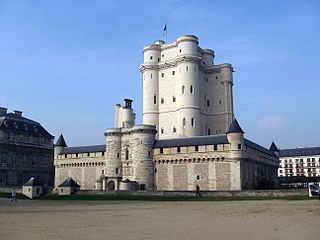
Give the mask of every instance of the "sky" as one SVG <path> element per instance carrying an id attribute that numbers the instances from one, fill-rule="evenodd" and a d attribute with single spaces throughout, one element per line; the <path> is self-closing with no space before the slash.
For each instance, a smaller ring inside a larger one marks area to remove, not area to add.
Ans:
<path id="1" fill-rule="evenodd" d="M 273 140 L 279 148 L 289 148 L 311 146 L 320 146 L 320 80 L 319 76 L 320 62 L 320 0 L 272 0 L 266 1 L 252 0 L 248 1 L 204 0 L 143 1 L 71 0 L 0 0 L 0 106 L 7 107 L 9 111 L 22 110 L 24 116 L 39 122 L 57 139 L 62 132 L 68 146 L 88 145 L 105 143 L 104 133 L 106 128 L 114 127 L 114 112 L 115 104 L 122 103 L 124 98 L 133 98 L 133 106 L 137 116 L 136 123 L 142 123 L 142 75 L 139 71 L 139 66 L 143 60 L 143 46 L 163 37 L 164 26 L 167 21 L 168 42 L 172 42 L 181 35 L 190 34 L 198 36 L 200 47 L 213 49 L 215 53 L 215 64 L 230 63 L 234 66 L 234 108 L 235 116 L 245 132 L 245 137 L 268 148 Z"/>

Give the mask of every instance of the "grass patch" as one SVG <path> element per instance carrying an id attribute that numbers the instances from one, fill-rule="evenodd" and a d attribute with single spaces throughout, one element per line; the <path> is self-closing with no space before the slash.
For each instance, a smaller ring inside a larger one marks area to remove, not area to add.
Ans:
<path id="1" fill-rule="evenodd" d="M 131 195 L 72 195 L 68 196 L 50 195 L 49 195 L 40 199 L 47 200 L 71 200 L 94 201 L 161 201 L 219 201 L 248 201 L 253 200 L 251 201 L 264 200 L 295 200 L 293 201 L 302 200 L 310 200 L 309 196 L 287 196 L 281 197 L 267 196 L 263 196 L 259 197 L 255 196 L 207 196 L 198 197 L 192 196 L 153 196 Z"/>
<path id="2" fill-rule="evenodd" d="M 7 192 L 0 192 L 0 198 L 7 198 L 11 199 L 12 196 L 11 193 Z M 16 198 L 19 199 L 30 199 L 28 198 L 24 195 L 21 193 L 16 193 Z"/>

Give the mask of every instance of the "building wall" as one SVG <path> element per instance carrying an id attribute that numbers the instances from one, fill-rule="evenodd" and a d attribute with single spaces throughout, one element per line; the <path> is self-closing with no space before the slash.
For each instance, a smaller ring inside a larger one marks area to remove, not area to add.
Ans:
<path id="1" fill-rule="evenodd" d="M 106 162 L 105 158 L 104 153 L 98 152 L 92 152 L 90 153 L 82 153 L 74 154 L 58 155 L 58 158 L 54 161 L 55 167 L 55 187 L 56 187 L 65 181 L 69 177 L 71 177 L 80 185 L 82 190 L 95 189 L 97 180 L 106 173 Z"/>
<path id="2" fill-rule="evenodd" d="M 231 64 L 226 64 L 214 65 L 214 52 L 209 49 L 201 49 L 198 45 L 198 39 L 194 36 L 189 35 L 178 38 L 174 43 L 169 44 L 165 44 L 161 41 L 157 41 L 153 44 L 144 47 L 144 62 L 140 68 L 143 75 L 143 123 L 155 125 L 157 127 L 159 139 L 183 136 L 194 136 L 224 133 L 226 132 L 233 119 L 233 102 L 232 89 L 233 81 Z"/>
<path id="3" fill-rule="evenodd" d="M 7 113 L 6 108 L 0 108 L 1 112 L 0 117 L 0 187 L 20 187 L 29 179 L 33 177 L 42 182 L 47 186 L 53 186 L 54 181 L 53 152 L 53 137 L 38 123 L 23 117 L 21 112 L 11 113 Z"/>
<path id="4" fill-rule="evenodd" d="M 301 176 L 312 177 L 316 177 L 320 176 L 320 155 L 311 155 L 309 156 L 300 156 L 284 157 L 280 157 L 280 163 L 278 171 L 278 176 L 283 177 Z"/>
<path id="5" fill-rule="evenodd" d="M 143 188 L 150 190 L 152 190 L 154 184 L 152 154 L 152 148 L 154 143 L 155 135 L 154 137 L 156 131 L 154 126 L 146 125 L 138 125 L 132 128 L 112 129 L 107 129 L 106 133 L 107 153 L 107 161 L 108 177 L 120 177 L 124 180 L 136 181 Z"/>
<path id="6" fill-rule="evenodd" d="M 277 187 L 277 158 L 273 156 L 264 153 L 256 149 L 245 146 L 239 155 L 235 155 L 232 151 L 231 144 L 218 144 L 220 145 L 193 146 L 179 147 L 161 148 L 154 149 L 155 179 L 155 189 L 160 190 L 194 190 L 197 184 L 204 190 L 236 190 L 260 188 L 267 187 L 272 188 Z"/>

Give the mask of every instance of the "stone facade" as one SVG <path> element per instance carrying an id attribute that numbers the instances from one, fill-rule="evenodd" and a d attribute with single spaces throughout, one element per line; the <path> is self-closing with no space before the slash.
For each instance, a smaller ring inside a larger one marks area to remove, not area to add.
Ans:
<path id="1" fill-rule="evenodd" d="M 13 113 L 7 113 L 7 108 L 0 108 L 0 187 L 17 187 L 19 188 L 32 177 L 42 182 L 46 187 L 53 187 L 54 180 L 53 153 L 53 136 L 44 129 L 39 123 L 22 116 L 22 112 L 16 111 Z"/>
<path id="2" fill-rule="evenodd" d="M 232 92 L 233 78 L 233 69 L 230 63 L 220 64 L 214 64 L 214 51 L 210 49 L 203 49 L 198 46 L 198 37 L 191 35 L 186 35 L 179 38 L 174 43 L 165 43 L 160 40 L 144 47 L 144 63 L 139 67 L 143 75 L 143 123 L 155 125 L 158 131 L 157 137 L 160 139 L 187 136 L 197 136 L 226 133 L 233 119 L 233 96 Z"/>
<path id="3" fill-rule="evenodd" d="M 54 163 L 55 167 L 55 187 L 56 187 L 65 181 L 69 176 L 76 180 L 83 190 L 100 189 L 96 187 L 102 182 L 102 178 L 105 174 L 106 169 L 105 152 L 105 145 L 99 145 L 97 146 L 90 146 L 90 148 L 77 147 L 73 148 L 64 147 L 59 151 L 55 153 L 55 159 Z"/>
<path id="4" fill-rule="evenodd" d="M 91 146 L 68 148 L 63 140 L 59 139 L 55 148 L 56 186 L 71 176 L 83 189 L 114 190 L 194 190 L 196 185 L 200 186 L 201 190 L 237 190 L 261 188 L 273 188 L 278 186 L 277 175 L 278 159 L 274 151 L 262 147 L 244 138 L 244 133 L 233 115 L 232 78 L 232 66 L 228 64 L 215 65 L 213 61 L 214 51 L 207 49 L 201 49 L 198 45 L 198 37 L 188 35 L 177 39 L 174 43 L 166 44 L 162 41 L 157 41 L 153 44 L 144 47 L 144 62 L 140 67 L 143 77 L 143 125 L 135 125 L 135 115 L 132 108 L 132 100 L 125 99 L 124 107 L 117 103 L 115 111 L 115 127 L 107 129 L 105 133 L 106 143 L 98 148 Z"/>

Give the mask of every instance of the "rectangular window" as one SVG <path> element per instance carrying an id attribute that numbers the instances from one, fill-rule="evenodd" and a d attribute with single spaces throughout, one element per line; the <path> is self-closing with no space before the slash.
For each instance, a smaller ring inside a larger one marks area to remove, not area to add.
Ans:
<path id="1" fill-rule="evenodd" d="M 6 166 L 7 165 L 8 153 L 3 153 L 1 161 L 1 165 L 4 166 Z"/>
<path id="2" fill-rule="evenodd" d="M 177 147 L 177 151 L 179 154 L 181 150 L 180 147 Z"/>
<path id="3" fill-rule="evenodd" d="M 164 73 L 161 74 L 162 78 L 164 77 Z"/>
<path id="4" fill-rule="evenodd" d="M 119 173 L 119 169 L 117 167 L 115 170 L 115 174 L 118 174 Z"/>
<path id="5" fill-rule="evenodd" d="M 199 148 L 198 150 L 198 146 L 195 146 L 195 151 L 198 152 Z"/>
<path id="6" fill-rule="evenodd" d="M 218 150 L 217 144 L 214 145 L 214 150 Z"/>
<path id="7" fill-rule="evenodd" d="M 210 105 L 210 101 L 208 99 L 207 101 L 207 107 L 211 106 Z"/>
<path id="8" fill-rule="evenodd" d="M 130 150 L 126 149 L 125 159 L 128 160 L 129 158 L 129 151 Z"/>
<path id="9" fill-rule="evenodd" d="M 154 104 L 157 104 L 157 98 L 155 94 L 154 97 Z"/>
<path id="10" fill-rule="evenodd" d="M 6 182 L 6 172 L 0 172 L 0 183 L 5 184 Z"/>
<path id="11" fill-rule="evenodd" d="M 36 164 L 36 158 L 34 156 L 32 159 L 32 166 L 35 166 Z"/>
<path id="12" fill-rule="evenodd" d="M 241 146 L 242 148 L 241 144 L 238 144 L 238 149 L 241 150 Z"/>
<path id="13" fill-rule="evenodd" d="M 163 148 L 160 148 L 160 154 L 163 154 Z"/>
<path id="14" fill-rule="evenodd" d="M 175 75 L 175 71 L 172 71 L 172 75 Z"/>
<path id="15" fill-rule="evenodd" d="M 90 157 L 90 153 L 87 153 L 87 156 Z"/>

